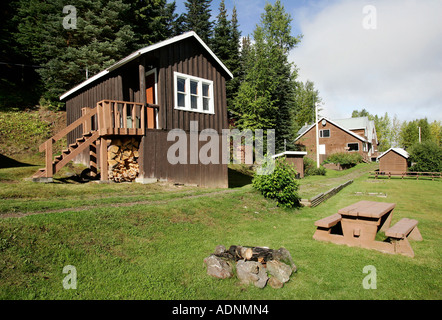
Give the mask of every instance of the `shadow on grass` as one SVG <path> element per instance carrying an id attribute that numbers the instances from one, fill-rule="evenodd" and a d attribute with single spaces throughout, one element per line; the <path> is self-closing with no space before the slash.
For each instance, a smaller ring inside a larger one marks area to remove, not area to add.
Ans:
<path id="1" fill-rule="evenodd" d="M 228 169 L 228 187 L 231 188 L 235 188 L 242 187 L 244 186 L 252 183 L 252 176 L 245 174 L 233 169 L 229 168 Z"/>
<path id="2" fill-rule="evenodd" d="M 0 154 L 0 169 L 3 168 L 22 167 L 26 167 L 33 166 L 35 165 L 20 162 L 11 158 L 8 157 L 2 154 Z"/>

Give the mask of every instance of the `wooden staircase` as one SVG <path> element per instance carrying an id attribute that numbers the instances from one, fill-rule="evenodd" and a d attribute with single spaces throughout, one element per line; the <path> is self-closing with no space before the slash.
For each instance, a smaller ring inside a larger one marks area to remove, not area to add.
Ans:
<path id="1" fill-rule="evenodd" d="M 84 133 L 82 137 L 77 139 L 75 143 L 69 145 L 68 149 L 63 150 L 61 155 L 55 157 L 55 160 L 51 163 L 52 169 L 52 174 L 56 173 L 64 166 L 70 161 L 72 160 L 82 152 L 92 145 L 100 136 L 98 131 L 89 131 L 91 132 Z M 38 170 L 31 178 L 36 179 L 44 177 L 48 177 L 48 171 L 46 167 Z"/>
<path id="2" fill-rule="evenodd" d="M 102 173 L 101 180 L 107 180 L 107 139 L 112 136 L 129 135 L 135 136 L 145 135 L 147 123 L 147 128 L 155 128 L 156 126 L 153 109 L 160 106 L 150 104 L 146 105 L 141 103 L 111 100 L 103 100 L 98 102 L 96 108 L 83 108 L 81 117 L 42 144 L 39 149 L 40 152 L 46 152 L 45 160 L 46 164 L 44 168 L 39 169 L 32 177 L 34 182 L 51 182 L 53 175 L 57 172 L 70 161 L 89 148 L 92 163 L 92 153 L 96 161 L 97 144 L 100 143 L 100 165 Z M 83 126 L 83 133 L 81 137 L 77 139 L 75 143 L 69 145 L 67 149 L 63 150 L 61 154 L 53 158 L 52 150 L 54 143 L 62 138 L 79 126 Z"/>

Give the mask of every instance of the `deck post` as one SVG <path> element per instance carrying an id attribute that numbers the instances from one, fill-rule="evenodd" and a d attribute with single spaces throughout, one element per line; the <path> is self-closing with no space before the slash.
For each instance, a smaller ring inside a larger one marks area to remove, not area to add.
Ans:
<path id="1" fill-rule="evenodd" d="M 101 176 L 100 180 L 103 181 L 107 181 L 108 179 L 108 164 L 107 157 L 108 159 L 107 150 L 107 139 L 101 136 L 100 141 L 100 164 Z"/>
<path id="2" fill-rule="evenodd" d="M 46 168 L 45 177 L 50 178 L 53 176 L 52 149 L 53 139 L 50 139 L 46 141 L 46 153 L 45 158 Z"/>

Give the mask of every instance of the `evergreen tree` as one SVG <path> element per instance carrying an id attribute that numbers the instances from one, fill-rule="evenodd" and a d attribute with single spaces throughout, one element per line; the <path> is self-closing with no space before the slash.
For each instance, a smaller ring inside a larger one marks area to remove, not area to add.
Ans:
<path id="1" fill-rule="evenodd" d="M 136 49 L 159 42 L 176 35 L 182 33 L 182 28 L 181 24 L 182 18 L 175 13 L 176 7 L 176 2 L 167 3 L 167 0 L 144 0 L 132 1 L 126 0 L 130 6 L 130 10 L 127 10 L 124 18 L 128 24 L 130 24 L 135 34 L 135 41 Z"/>
<path id="2" fill-rule="evenodd" d="M 247 128 L 254 129 L 276 129 L 275 135 L 277 152 L 282 151 L 286 141 L 288 150 L 293 149 L 294 132 L 293 125 L 293 110 L 296 106 L 295 102 L 296 70 L 294 64 L 288 61 L 288 53 L 299 42 L 299 38 L 291 36 L 291 17 L 285 11 L 281 1 L 277 0 L 274 5 L 267 3 L 259 24 L 254 31 L 254 44 L 247 48 L 248 52 L 243 62 L 245 72 L 244 79 L 239 88 L 238 94 L 235 100 L 235 110 L 240 116 L 238 126 L 243 129 Z"/>
<path id="3" fill-rule="evenodd" d="M 219 13 L 214 28 L 214 35 L 211 46 L 213 51 L 233 74 L 234 78 L 226 83 L 227 106 L 232 105 L 233 99 L 236 95 L 239 84 L 239 80 L 240 56 L 239 51 L 240 33 L 238 29 L 238 23 L 237 19 L 236 8 L 233 9 L 232 20 L 228 21 L 228 16 L 224 1 L 222 0 L 220 4 Z"/>
<path id="4" fill-rule="evenodd" d="M 120 0 L 100 1 L 89 0 L 77 1 L 75 7 L 77 16 L 76 29 L 65 29 L 63 23 L 66 16 L 63 12 L 64 1 L 60 0 L 19 0 L 18 9 L 16 19 L 18 23 L 18 32 L 16 36 L 17 40 L 35 62 L 44 67 L 38 70 L 47 91 L 45 95 L 48 99 L 58 100 L 59 95 L 74 85 L 86 79 L 86 69 L 90 77 L 130 53 L 134 38 L 134 33 L 131 27 L 122 18 L 131 7 Z"/>
<path id="5" fill-rule="evenodd" d="M 314 83 L 308 80 L 304 83 L 299 80 L 296 85 L 296 104 L 297 108 L 294 111 L 294 120 L 297 131 L 306 124 L 311 124 L 315 122 L 315 103 L 321 104 L 322 100 L 319 96 L 319 91 L 314 87 Z M 321 109 L 319 107 L 318 113 Z"/>
<path id="6" fill-rule="evenodd" d="M 213 24 L 210 20 L 211 16 L 211 10 L 210 8 L 211 0 L 187 0 L 185 4 L 187 11 L 184 16 L 185 31 L 192 31 L 196 32 L 201 39 L 207 44 L 210 44 L 212 37 L 213 29 L 212 31 Z"/>

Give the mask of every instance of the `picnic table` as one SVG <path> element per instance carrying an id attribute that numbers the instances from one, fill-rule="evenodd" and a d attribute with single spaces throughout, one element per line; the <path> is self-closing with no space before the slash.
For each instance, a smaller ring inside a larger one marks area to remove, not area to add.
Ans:
<path id="1" fill-rule="evenodd" d="M 337 213 L 325 218 L 319 220 L 315 222 L 317 229 L 313 238 L 320 241 L 329 241 L 338 244 L 343 244 L 377 250 L 388 253 L 398 253 L 413 257 L 414 253 L 409 243 L 408 238 L 419 240 L 423 240 L 417 227 L 418 220 L 403 218 L 391 228 L 390 226 L 396 203 L 389 203 L 369 201 L 360 201 L 341 209 Z M 375 241 L 376 235 L 379 231 L 384 231 L 387 237 L 386 241 Z"/>

